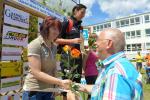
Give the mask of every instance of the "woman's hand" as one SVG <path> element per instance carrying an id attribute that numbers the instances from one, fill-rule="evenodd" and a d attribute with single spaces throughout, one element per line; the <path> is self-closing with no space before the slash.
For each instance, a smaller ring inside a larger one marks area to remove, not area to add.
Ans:
<path id="1" fill-rule="evenodd" d="M 79 44 L 83 42 L 84 41 L 83 38 L 74 38 L 76 39 L 72 39 L 72 42 L 76 44 Z"/>
<path id="2" fill-rule="evenodd" d="M 61 82 L 60 86 L 65 89 L 69 90 L 72 83 L 72 81 L 70 80 L 61 80 Z"/>

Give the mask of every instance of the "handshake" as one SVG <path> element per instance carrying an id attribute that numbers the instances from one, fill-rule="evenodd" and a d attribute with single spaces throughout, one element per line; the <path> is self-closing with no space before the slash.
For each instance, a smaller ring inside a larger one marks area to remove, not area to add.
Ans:
<path id="1" fill-rule="evenodd" d="M 65 80 L 61 80 L 61 84 L 60 85 L 63 89 L 68 90 L 70 90 L 74 92 L 79 91 L 83 91 L 82 86 L 83 88 L 82 84 L 77 83 L 70 81 L 72 80 L 67 79 Z"/>
<path id="2" fill-rule="evenodd" d="M 61 80 L 61 85 L 60 85 L 64 90 L 65 88 L 65 90 L 67 93 L 67 100 L 80 100 L 79 97 L 80 99 L 80 95 L 78 91 L 83 91 L 84 93 L 84 89 L 85 89 L 83 85 L 78 83 L 72 82 L 73 81 L 66 79 L 68 80 Z"/>

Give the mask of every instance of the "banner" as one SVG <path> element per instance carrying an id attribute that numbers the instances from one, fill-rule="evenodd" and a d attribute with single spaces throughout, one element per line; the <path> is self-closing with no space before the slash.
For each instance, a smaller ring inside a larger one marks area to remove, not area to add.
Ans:
<path id="1" fill-rule="evenodd" d="M 29 13 L 27 13 L 25 12 L 10 6 L 6 5 L 5 4 L 4 17 L 4 23 L 10 24 L 13 25 L 25 28 L 29 28 Z"/>
<path id="2" fill-rule="evenodd" d="M 9 78 L 1 79 L 0 89 L 0 93 L 5 93 L 11 91 L 16 90 L 21 88 L 21 77 L 12 77 L 14 78 Z"/>
<path id="3" fill-rule="evenodd" d="M 69 16 L 72 12 L 72 8 L 77 4 L 75 3 L 79 3 L 79 0 L 35 0 L 42 4 L 46 6 L 52 10 L 53 10 L 63 15 L 68 16 L 69 13 Z"/>
<path id="4" fill-rule="evenodd" d="M 26 47 L 28 43 L 28 31 L 26 30 L 15 28 L 7 26 L 4 25 L 3 27 L 3 31 L 2 44 L 13 45 L 19 46 L 23 46 Z"/>
<path id="5" fill-rule="evenodd" d="M 18 60 L 20 61 L 21 60 L 22 50 L 21 48 L 9 47 L 2 47 L 2 51 L 1 58 L 2 61 L 7 61 L 14 60 L 17 61 L 15 60 L 19 61 Z"/>
<path id="6" fill-rule="evenodd" d="M 35 0 L 7 0 L 9 1 L 13 2 L 11 1 L 16 2 L 22 5 L 30 8 L 37 11 L 42 13 L 46 15 L 53 16 L 54 16 L 63 21 L 64 17 L 64 16 L 58 13 L 53 10 L 52 10 L 45 6 L 41 4 Z"/>
<path id="7" fill-rule="evenodd" d="M 22 70 L 23 62 L 0 62 L 0 66 L 1 64 L 0 69 L 0 76 L 3 77 L 9 77 L 20 76 L 22 74 Z"/>

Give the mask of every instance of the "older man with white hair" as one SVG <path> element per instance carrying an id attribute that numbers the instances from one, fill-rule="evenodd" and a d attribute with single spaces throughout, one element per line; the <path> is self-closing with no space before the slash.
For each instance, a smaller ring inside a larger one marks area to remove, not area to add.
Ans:
<path id="1" fill-rule="evenodd" d="M 103 30 L 99 35 L 96 42 L 98 55 L 101 61 L 103 66 L 99 66 L 99 67 L 103 67 L 103 70 L 99 72 L 99 75 L 96 81 L 95 85 L 83 85 L 79 84 L 80 86 L 80 91 L 88 92 L 91 93 L 91 100 L 141 100 L 143 97 L 142 83 L 141 78 L 141 74 L 137 71 L 133 65 L 126 57 L 124 51 L 125 44 L 125 40 L 124 35 L 120 30 L 112 28 L 108 28 L 108 29 Z"/>

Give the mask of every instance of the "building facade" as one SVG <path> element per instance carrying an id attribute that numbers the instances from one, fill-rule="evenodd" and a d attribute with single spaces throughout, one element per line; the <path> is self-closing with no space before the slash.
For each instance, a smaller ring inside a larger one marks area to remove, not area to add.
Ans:
<path id="1" fill-rule="evenodd" d="M 134 58 L 136 53 L 138 52 L 136 51 L 141 51 L 141 52 L 144 56 L 145 54 L 146 53 L 150 51 L 150 13 L 146 13 L 142 14 L 134 15 L 131 16 L 120 18 L 112 20 L 107 21 L 102 23 L 86 26 L 89 30 L 89 33 L 94 33 L 99 34 L 103 29 L 108 28 L 117 28 L 121 30 L 125 35 L 126 41 L 126 45 L 125 49 L 126 53 L 129 57 L 130 58 Z"/>

